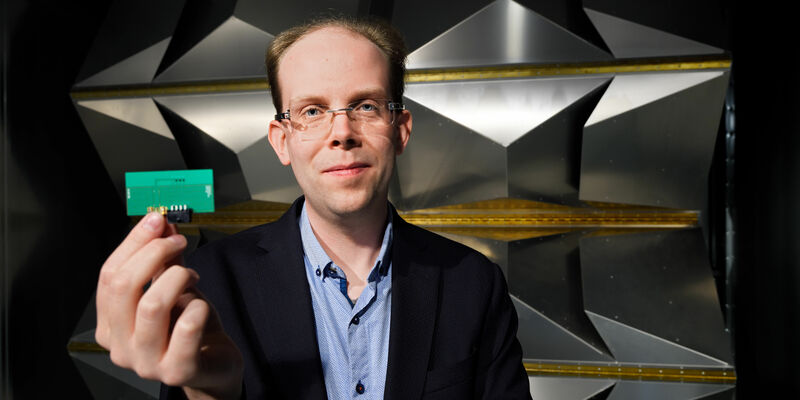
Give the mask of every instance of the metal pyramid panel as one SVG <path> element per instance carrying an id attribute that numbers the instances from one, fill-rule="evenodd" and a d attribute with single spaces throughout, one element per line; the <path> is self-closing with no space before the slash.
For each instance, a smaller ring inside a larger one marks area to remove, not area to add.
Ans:
<path id="1" fill-rule="evenodd" d="M 454 8 L 453 3 L 441 1 L 417 0 L 407 0 L 400 2 L 393 2 L 393 8 L 391 14 L 391 23 L 402 34 L 408 49 L 412 52 L 478 11 L 490 4 L 494 0 L 463 0 L 458 2 L 458 6 Z M 425 9 L 424 13 L 419 11 Z"/>
<path id="2" fill-rule="evenodd" d="M 591 9 L 585 8 L 586 13 L 592 21 L 602 37 L 616 58 L 627 58 L 714 54 L 723 53 L 722 49 L 636 23 Z"/>
<path id="3" fill-rule="evenodd" d="M 459 67 L 527 63 L 585 62 L 610 60 L 611 56 L 586 41 L 527 8 L 511 0 L 497 0 L 410 54 L 408 60 L 408 69 Z"/>
<path id="4" fill-rule="evenodd" d="M 628 85 L 629 95 L 625 95 L 620 86 L 614 87 L 614 81 L 594 112 L 600 111 L 614 101 L 618 103 L 610 107 L 630 110 L 599 122 L 588 124 L 584 129 L 581 152 L 579 196 L 581 200 L 700 210 L 707 207 L 708 176 L 727 85 L 728 73 L 697 73 L 696 78 L 714 77 L 657 100 L 635 108 L 621 102 L 633 100 L 637 92 L 645 92 L 663 79 L 669 81 L 680 80 L 679 74 L 660 74 L 674 77 L 625 76 L 616 78 Z"/>
<path id="5" fill-rule="evenodd" d="M 524 359 L 543 360 L 573 360 L 607 362 L 613 361 L 613 359 L 550 319 L 512 295 L 511 297 L 518 316 L 519 325 L 517 335 L 522 347 Z"/>
<path id="6" fill-rule="evenodd" d="M 724 74 L 720 71 L 705 71 L 703 72 L 668 73 L 650 73 L 615 76 L 594 111 L 586 122 L 584 127 L 589 127 L 595 124 L 625 113 L 671 95 L 708 81 L 718 78 Z"/>
<path id="7" fill-rule="evenodd" d="M 151 98 L 128 98 L 126 99 L 92 100 L 79 101 L 78 105 L 98 112 L 127 123 L 133 125 L 162 136 L 166 138 L 174 140 L 173 136 L 160 113 Z"/>
<path id="8" fill-rule="evenodd" d="M 78 86 L 110 85 L 150 83 L 165 51 L 160 48 L 164 41 L 168 43 L 176 28 L 178 20 L 184 7 L 185 0 L 178 0 L 165 2 L 160 0 L 117 0 L 105 2 L 110 5 L 104 23 L 99 29 L 77 78 Z"/>
<path id="9" fill-rule="evenodd" d="M 149 83 L 153 80 L 157 69 L 171 39 L 171 36 L 107 68 L 99 72 L 76 84 L 76 87 L 106 86 Z"/>
<path id="10" fill-rule="evenodd" d="M 268 92 L 250 92 L 248 93 L 233 93 L 201 95 L 164 96 L 155 98 L 157 102 L 168 108 L 234 152 L 237 153 L 266 137 L 268 124 L 274 118 L 275 112 Z"/>
<path id="11" fill-rule="evenodd" d="M 725 362 L 706 356 L 701 353 L 648 333 L 597 314 L 587 310 L 588 316 L 602 336 L 613 354 L 616 361 L 624 363 L 693 366 L 727 366 Z"/>
<path id="12" fill-rule="evenodd" d="M 603 379 L 583 378 L 548 376 L 534 376 L 530 378 L 531 396 L 535 399 L 581 400 L 593 399 L 597 395 L 613 386 L 616 382 L 615 380 Z"/>
<path id="13" fill-rule="evenodd" d="M 663 382 L 620 380 L 612 390 L 607 400 L 637 400 L 641 399 L 656 400 L 687 400 L 704 399 L 715 394 L 731 390 L 734 387 L 730 385 L 699 383 L 675 382 Z"/>
<path id="14" fill-rule="evenodd" d="M 583 284 L 578 249 L 579 240 L 584 233 L 579 231 L 570 233 L 547 236 L 511 242 L 508 246 L 509 260 L 508 274 L 509 292 L 546 317 L 599 352 L 603 353 L 607 360 L 612 360 L 603 340 L 585 315 L 582 288 Z"/>
<path id="15" fill-rule="evenodd" d="M 398 157 L 396 162 L 397 181 L 392 200 L 400 210 L 410 210 L 507 197 L 506 159 L 505 150 L 502 146 L 405 97 L 404 101 L 414 118 L 414 131 L 403 154 Z"/>
<path id="16" fill-rule="evenodd" d="M 618 361 L 669 364 L 725 365 L 732 362 L 730 335 L 726 332 L 701 228 L 681 230 L 581 238 L 579 247 L 585 309 Z"/>
<path id="17" fill-rule="evenodd" d="M 580 77 L 578 78 L 553 78 L 464 82 L 452 82 L 408 85 L 405 96 L 423 105 L 506 147 L 536 127 L 600 86 L 607 81 L 608 77 Z"/>
<path id="18" fill-rule="evenodd" d="M 266 75 L 263 56 L 266 47 L 270 42 L 275 37 L 234 17 L 230 17 L 206 37 L 189 50 L 155 78 L 154 82 L 172 82 L 206 80 L 232 79 L 254 77 L 261 77 Z"/>

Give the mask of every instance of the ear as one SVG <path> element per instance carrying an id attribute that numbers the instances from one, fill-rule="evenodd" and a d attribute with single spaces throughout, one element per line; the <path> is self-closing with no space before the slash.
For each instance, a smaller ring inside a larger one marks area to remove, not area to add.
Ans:
<path id="1" fill-rule="evenodd" d="M 272 119 L 268 127 L 268 139 L 274 151 L 283 165 L 290 165 L 291 159 L 288 149 L 287 141 L 289 139 L 284 126 L 281 122 Z"/>
<path id="2" fill-rule="evenodd" d="M 396 123 L 396 128 L 397 134 L 395 140 L 395 151 L 396 155 L 400 155 L 404 150 L 411 135 L 412 123 L 412 116 L 409 110 L 403 110 L 398 117 L 398 121 Z"/>

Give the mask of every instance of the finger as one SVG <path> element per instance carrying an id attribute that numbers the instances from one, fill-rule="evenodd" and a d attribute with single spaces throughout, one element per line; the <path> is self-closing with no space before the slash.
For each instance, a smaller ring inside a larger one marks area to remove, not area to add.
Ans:
<path id="1" fill-rule="evenodd" d="M 155 280 L 163 273 L 167 266 L 176 265 L 185 266 L 184 257 L 184 251 L 182 251 L 175 256 L 164 264 L 164 268 L 158 270 L 154 275 L 152 279 Z M 179 235 L 177 227 L 175 224 L 167 224 L 162 237 L 169 237 L 175 235 Z"/>
<path id="2" fill-rule="evenodd" d="M 195 271 L 179 266 L 172 266 L 165 271 L 159 279 L 154 282 L 141 298 L 138 304 L 132 341 L 139 363 L 136 371 L 144 378 L 153 379 L 157 378 L 157 367 L 166 350 L 169 333 L 171 312 L 175 307 L 180 296 L 190 287 L 196 283 L 199 277 Z"/>
<path id="3" fill-rule="evenodd" d="M 169 342 L 168 347 L 161 364 L 163 382 L 172 386 L 182 386 L 196 379 L 200 371 L 200 359 L 201 345 L 206 325 L 211 313 L 211 308 L 207 302 L 199 298 L 195 298 L 189 302 L 175 323 Z"/>
<path id="4" fill-rule="evenodd" d="M 168 260 L 173 258 L 186 246 L 186 239 L 180 235 L 174 235 L 167 238 L 160 238 L 154 239 L 130 257 L 116 272 L 108 291 L 109 295 L 106 301 L 106 305 L 109 309 L 106 318 L 109 328 L 109 342 L 111 346 L 119 345 L 126 347 L 133 330 L 137 305 L 143 293 L 143 287 L 164 264 Z"/>
<path id="5" fill-rule="evenodd" d="M 153 239 L 161 237 L 166 227 L 165 217 L 160 214 L 155 212 L 151 212 L 141 219 L 105 262 L 104 268 L 109 267 L 113 269 L 122 264 L 137 251 L 143 247 Z"/>
<path id="6" fill-rule="evenodd" d="M 99 276 L 96 297 L 97 324 L 95 335 L 97 342 L 102 346 L 108 348 L 110 344 L 109 339 L 111 327 L 108 317 L 114 313 L 114 309 L 110 308 L 111 299 L 114 295 L 112 288 L 116 273 L 120 266 L 136 251 L 140 249 L 151 240 L 161 236 L 165 225 L 163 216 L 156 213 L 150 213 L 143 218 L 131 231 L 126 238 L 108 258 L 102 267 Z"/>

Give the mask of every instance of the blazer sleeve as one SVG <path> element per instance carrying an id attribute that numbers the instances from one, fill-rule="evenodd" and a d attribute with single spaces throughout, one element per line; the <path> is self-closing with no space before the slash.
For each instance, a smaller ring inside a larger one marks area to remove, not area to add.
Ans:
<path id="1" fill-rule="evenodd" d="M 493 264 L 494 271 L 491 281 L 491 294 L 485 318 L 478 363 L 478 375 L 476 381 L 476 398 L 487 399 L 531 399 L 528 377 L 522 362 L 522 348 L 516 336 L 518 325 L 517 314 L 510 297 L 505 279 L 498 265 Z"/>

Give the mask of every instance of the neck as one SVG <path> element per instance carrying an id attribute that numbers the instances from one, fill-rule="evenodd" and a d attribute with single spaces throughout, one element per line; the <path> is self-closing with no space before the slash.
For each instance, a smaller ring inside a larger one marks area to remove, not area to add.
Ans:
<path id="1" fill-rule="evenodd" d="M 306 202 L 306 211 L 312 228 L 317 239 L 322 247 L 335 263 L 344 269 L 349 281 L 357 281 L 366 282 L 367 277 L 374 264 L 379 253 L 386 224 L 388 208 L 387 202 L 383 201 L 366 208 L 355 213 L 351 213 L 344 216 L 319 213 L 310 202 Z"/>

